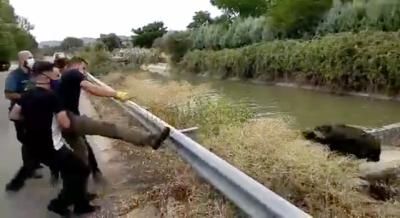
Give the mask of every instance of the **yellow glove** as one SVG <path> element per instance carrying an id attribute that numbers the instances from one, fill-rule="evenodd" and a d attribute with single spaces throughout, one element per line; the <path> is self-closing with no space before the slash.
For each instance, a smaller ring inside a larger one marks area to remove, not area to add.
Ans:
<path id="1" fill-rule="evenodd" d="M 115 98 L 119 100 L 124 102 L 132 98 L 127 92 L 117 91 Z"/>

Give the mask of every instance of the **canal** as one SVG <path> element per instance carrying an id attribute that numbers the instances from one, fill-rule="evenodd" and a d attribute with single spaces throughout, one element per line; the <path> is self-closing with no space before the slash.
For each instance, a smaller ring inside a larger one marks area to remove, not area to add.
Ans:
<path id="1" fill-rule="evenodd" d="M 328 123 L 340 123 L 370 127 L 378 127 L 398 122 L 400 122 L 400 102 L 371 99 L 359 97 L 333 95 L 331 94 L 295 88 L 273 86 L 249 83 L 241 81 L 223 80 L 214 79 L 195 76 L 181 76 L 171 75 L 167 78 L 156 74 L 152 74 L 153 80 L 159 82 L 164 80 L 187 81 L 193 85 L 208 84 L 212 89 L 214 94 L 221 95 L 231 100 L 236 103 L 244 103 L 250 107 L 262 116 L 288 116 L 295 120 L 294 124 L 298 128 L 302 129 Z"/>

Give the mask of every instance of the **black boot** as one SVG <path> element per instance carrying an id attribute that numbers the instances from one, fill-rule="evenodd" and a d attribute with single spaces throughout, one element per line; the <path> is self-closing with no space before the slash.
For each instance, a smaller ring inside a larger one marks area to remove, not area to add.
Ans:
<path id="1" fill-rule="evenodd" d="M 67 206 L 63 205 L 57 200 L 52 200 L 48 206 L 48 210 L 57 214 L 64 217 L 69 217 L 71 215 L 71 211 L 69 210 Z"/>
<path id="2" fill-rule="evenodd" d="M 97 197 L 98 199 L 98 195 L 94 193 L 88 193 L 90 192 L 86 193 L 86 198 L 88 201 L 92 201 L 96 199 Z"/>
<path id="3" fill-rule="evenodd" d="M 74 214 L 79 215 L 81 215 L 95 212 L 97 210 L 101 208 L 98 206 L 93 206 L 89 204 L 85 204 L 87 205 L 75 205 L 74 208 Z"/>
<path id="4" fill-rule="evenodd" d="M 158 135 L 158 137 L 153 141 L 152 145 L 151 145 L 154 150 L 158 150 L 161 146 L 164 141 L 169 137 L 170 133 L 170 129 L 171 128 L 168 127 L 164 128 L 160 135 Z"/>

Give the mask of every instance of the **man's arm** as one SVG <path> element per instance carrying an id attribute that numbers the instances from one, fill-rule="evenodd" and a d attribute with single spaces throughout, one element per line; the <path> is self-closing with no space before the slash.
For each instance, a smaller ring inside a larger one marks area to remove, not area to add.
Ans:
<path id="1" fill-rule="evenodd" d="M 17 121 L 22 120 L 21 111 L 21 106 L 17 104 L 15 104 L 9 114 L 9 119 L 15 121 Z"/>
<path id="2" fill-rule="evenodd" d="M 4 92 L 5 96 L 8 100 L 15 101 L 21 98 L 21 94 L 17 93 L 17 85 L 18 85 L 15 77 L 13 73 L 10 73 L 7 77 L 5 83 L 5 88 Z"/>
<path id="3" fill-rule="evenodd" d="M 56 120 L 58 124 L 61 129 L 66 130 L 70 130 L 71 126 L 71 122 L 67 114 L 66 110 L 64 110 L 57 96 L 55 94 L 51 96 L 50 100 L 52 101 L 52 105 L 53 107 L 52 111 L 55 115 Z"/>
<path id="4" fill-rule="evenodd" d="M 93 95 L 100 97 L 117 97 L 117 92 L 114 90 L 110 88 L 99 86 L 92 83 L 86 80 L 85 80 L 80 83 L 82 89 Z"/>
<path id="5" fill-rule="evenodd" d="M 60 112 L 56 114 L 56 119 L 58 124 L 61 128 L 65 130 L 70 128 L 71 126 L 71 122 L 68 116 L 67 115 L 66 111 L 60 111 Z"/>

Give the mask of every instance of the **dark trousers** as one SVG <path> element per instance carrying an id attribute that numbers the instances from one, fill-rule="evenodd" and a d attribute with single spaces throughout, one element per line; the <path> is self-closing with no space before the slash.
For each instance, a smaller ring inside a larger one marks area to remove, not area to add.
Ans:
<path id="1" fill-rule="evenodd" d="M 89 166 L 91 170 L 93 173 L 97 173 L 100 172 L 100 171 L 97 160 L 95 156 L 94 152 L 92 148 L 87 140 L 87 138 L 83 136 L 83 138 L 87 147 L 88 153 L 88 158 Z"/>
<path id="2" fill-rule="evenodd" d="M 39 162 L 44 164 L 49 167 L 52 171 L 56 171 L 60 172 L 63 183 L 63 187 L 57 198 L 52 201 L 61 207 L 67 207 L 71 205 L 80 207 L 88 205 L 89 202 L 85 196 L 87 191 L 87 184 L 89 173 L 90 173 L 88 168 L 83 161 L 79 158 L 70 150 L 64 146 L 64 147 L 57 151 L 42 153 L 38 153 L 34 151 L 27 150 L 26 152 L 29 153 L 29 158 L 20 169 L 12 181 L 14 183 L 23 183 L 32 173 L 36 169 L 35 164 Z"/>
<path id="3" fill-rule="evenodd" d="M 23 145 L 24 145 L 25 137 L 25 130 L 23 126 L 22 122 L 17 121 L 13 121 L 14 123 L 16 134 L 18 141 Z"/>
<path id="4" fill-rule="evenodd" d="M 32 154 L 29 150 L 26 145 L 23 145 L 22 148 L 23 164 L 18 171 L 9 184 L 11 184 L 19 186 L 23 186 L 26 180 L 32 177 L 35 171 L 38 167 L 39 164 L 40 166 L 40 160 L 33 155 Z"/>
<path id="5" fill-rule="evenodd" d="M 71 121 L 71 129 L 68 133 L 64 132 L 63 135 L 64 138 L 78 156 L 88 164 L 91 168 L 93 172 L 98 172 L 99 170 L 97 162 L 92 149 L 87 140 L 85 136 L 88 135 L 96 135 L 116 139 L 122 140 L 133 144 L 139 146 L 151 145 L 154 140 L 155 136 L 149 133 L 140 130 L 136 128 L 131 128 L 123 126 L 117 125 L 113 123 L 97 120 L 90 118 L 84 115 L 79 116 L 72 113 L 73 112 L 68 112 L 68 115 Z"/>
<path id="6" fill-rule="evenodd" d="M 35 168 L 32 172 L 31 176 L 33 175 L 35 170 L 38 168 L 39 168 L 40 164 L 39 162 L 33 164 L 34 158 L 30 157 L 25 144 L 25 130 L 23 125 L 22 122 L 16 121 L 14 121 L 14 123 L 17 139 L 21 144 L 21 153 L 23 164 L 24 165 L 31 165 L 35 166 Z"/>
<path id="7" fill-rule="evenodd" d="M 53 200 L 53 202 L 62 207 L 67 207 L 73 205 L 76 207 L 81 207 L 88 206 L 89 202 L 86 197 L 88 177 L 90 173 L 89 169 L 82 160 L 78 157 L 69 149 L 64 146 L 57 153 L 54 165 L 59 169 L 63 182 L 63 188 L 56 199 Z"/>
<path id="8" fill-rule="evenodd" d="M 21 154 L 23 162 L 28 161 L 29 161 L 29 155 L 26 151 L 25 142 L 25 130 L 22 123 L 17 121 L 14 121 L 14 123 L 17 139 L 21 144 Z"/>
<path id="9" fill-rule="evenodd" d="M 66 141 L 73 149 L 76 156 L 78 157 L 89 167 L 90 171 L 94 174 L 99 173 L 101 172 L 98 165 L 94 152 L 90 145 L 85 136 L 81 136 L 74 133 L 63 133 L 63 136 Z"/>

